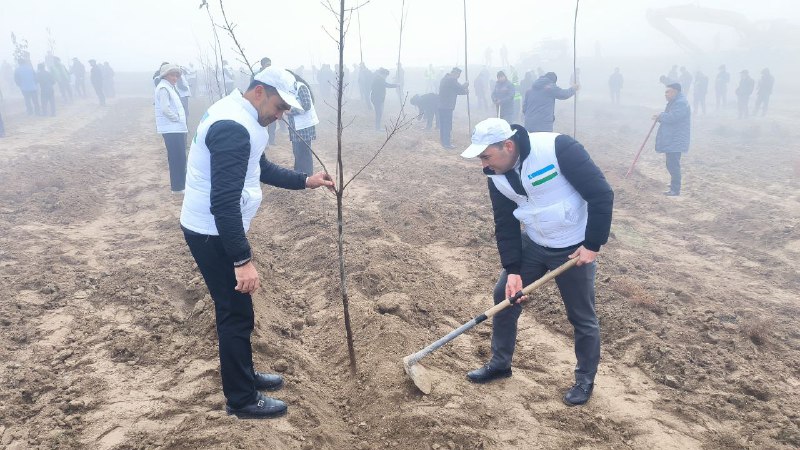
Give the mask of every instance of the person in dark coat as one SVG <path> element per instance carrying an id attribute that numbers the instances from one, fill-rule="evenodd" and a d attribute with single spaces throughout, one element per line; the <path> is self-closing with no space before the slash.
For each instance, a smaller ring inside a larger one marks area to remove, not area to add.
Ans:
<path id="1" fill-rule="evenodd" d="M 683 90 L 683 94 L 688 97 L 693 80 L 693 77 L 689 71 L 682 65 L 680 69 L 680 74 L 677 81 L 681 84 Z"/>
<path id="2" fill-rule="evenodd" d="M 718 73 L 715 80 L 716 108 L 718 110 L 722 104 L 723 107 L 727 106 L 727 87 L 730 80 L 730 74 L 726 70 L 726 65 L 720 65 Z"/>
<path id="3" fill-rule="evenodd" d="M 371 88 L 370 97 L 375 113 L 375 129 L 378 131 L 383 131 L 382 122 L 382 118 L 386 93 L 386 88 L 395 88 L 399 85 L 386 82 L 386 78 L 390 72 L 384 68 L 379 68 L 374 75 Z"/>
<path id="4" fill-rule="evenodd" d="M 414 95 L 410 101 L 411 105 L 416 106 L 418 110 L 418 118 L 426 120 L 426 131 L 431 129 L 433 125 L 434 119 L 436 119 L 439 101 L 438 94 L 432 93 L 433 92 L 422 95 Z M 438 129 L 438 118 L 437 120 L 436 126 Z"/>
<path id="5" fill-rule="evenodd" d="M 86 71 L 85 67 L 77 58 L 73 58 L 71 67 L 70 71 L 74 77 L 75 81 L 75 93 L 82 97 L 86 97 L 85 85 L 85 81 Z"/>
<path id="6" fill-rule="evenodd" d="M 616 67 L 613 74 L 609 78 L 608 84 L 611 97 L 612 104 L 619 105 L 620 103 L 620 98 L 621 90 L 623 86 L 623 77 L 620 71 L 619 67 Z"/>
<path id="7" fill-rule="evenodd" d="M 455 67 L 441 79 L 439 90 L 439 110 L 438 117 L 440 133 L 440 141 L 442 146 L 446 149 L 454 149 L 455 147 L 451 142 L 451 138 L 453 118 L 453 114 L 457 101 L 458 95 L 469 95 L 468 83 L 462 84 L 458 82 L 461 73 L 461 69 Z"/>
<path id="8" fill-rule="evenodd" d="M 574 85 L 567 89 L 562 89 L 556 85 L 557 80 L 557 76 L 554 72 L 549 72 L 537 79 L 529 91 L 525 93 L 525 97 L 523 107 L 523 112 L 525 120 L 525 128 L 530 132 L 538 132 L 542 131 L 551 132 L 553 131 L 555 103 L 556 99 L 563 100 L 568 99 L 574 95 L 580 89 L 579 85 Z"/>
<path id="9" fill-rule="evenodd" d="M 101 106 L 105 106 L 105 99 L 103 78 L 103 74 L 101 66 L 92 58 L 89 62 L 91 67 L 90 72 L 90 80 L 98 98 L 99 102 Z"/>
<path id="10" fill-rule="evenodd" d="M 671 176 L 670 189 L 663 193 L 668 196 L 679 196 L 681 188 L 681 172 L 680 161 L 682 154 L 688 152 L 690 141 L 691 117 L 691 109 L 685 95 L 681 91 L 681 84 L 673 83 L 666 88 L 665 95 L 667 104 L 664 112 L 653 116 L 653 120 L 659 122 L 659 127 L 656 137 L 655 149 L 657 153 L 666 153 L 666 166 Z"/>
<path id="11" fill-rule="evenodd" d="M 490 75 L 488 69 L 483 67 L 474 81 L 474 88 L 479 110 L 485 112 L 489 112 L 489 104 L 487 100 L 487 96 L 489 80 Z"/>
<path id="12" fill-rule="evenodd" d="M 52 74 L 47 69 L 45 63 L 41 63 L 38 65 L 37 78 L 41 101 L 41 109 L 42 115 L 48 114 L 48 108 L 50 116 L 55 116 L 55 94 L 54 87 L 56 81 Z"/>
<path id="13" fill-rule="evenodd" d="M 772 93 L 774 84 L 774 78 L 770 73 L 769 68 L 762 69 L 762 75 L 758 83 L 755 106 L 754 111 L 754 115 L 757 115 L 760 108 L 762 109 L 762 116 L 766 115 L 769 103 L 769 99 Z"/>
<path id="14" fill-rule="evenodd" d="M 694 109 L 696 113 L 699 113 L 701 109 L 704 116 L 706 112 L 706 97 L 709 83 L 709 79 L 702 71 L 698 70 L 694 77 Z"/>
<path id="15" fill-rule="evenodd" d="M 737 96 L 738 116 L 739 119 L 747 118 L 749 115 L 749 99 L 755 88 L 755 82 L 753 78 L 749 76 L 748 70 L 743 70 L 740 74 L 741 76 L 739 85 L 735 92 Z"/>
<path id="16" fill-rule="evenodd" d="M 514 121 L 514 100 L 516 89 L 514 85 L 508 79 L 503 71 L 499 71 L 497 74 L 497 81 L 492 96 L 492 100 L 496 108 L 498 117 L 503 119 L 510 123 Z"/>

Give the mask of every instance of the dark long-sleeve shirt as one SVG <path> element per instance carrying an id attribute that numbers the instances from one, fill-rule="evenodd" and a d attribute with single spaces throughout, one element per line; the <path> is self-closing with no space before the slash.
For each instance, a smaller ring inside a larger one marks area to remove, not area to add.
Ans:
<path id="1" fill-rule="evenodd" d="M 588 216 L 584 241 L 574 246 L 576 248 L 581 245 L 590 250 L 597 251 L 607 242 L 610 231 L 614 193 L 601 171 L 594 163 L 588 153 L 581 144 L 569 136 L 560 134 L 555 140 L 555 153 L 562 174 L 587 203 Z M 495 235 L 502 265 L 510 274 L 519 274 L 522 259 L 521 230 L 520 223 L 513 214 L 518 205 L 500 192 L 489 177 L 488 183 L 495 221 Z M 505 174 L 513 188 L 522 195 L 526 195 L 518 174 L 513 169 Z M 529 156 L 530 147 L 520 149 L 521 161 Z"/>
<path id="2" fill-rule="evenodd" d="M 248 260 L 253 256 L 243 226 L 240 204 L 250 153 L 250 137 L 246 128 L 237 122 L 230 120 L 222 120 L 211 125 L 206 136 L 206 144 L 210 152 L 211 189 L 210 198 L 210 210 L 214 217 L 217 229 L 226 253 L 234 262 Z M 305 188 L 306 174 L 281 167 L 268 161 L 262 153 L 260 161 L 260 182 L 285 189 L 301 190 Z"/>

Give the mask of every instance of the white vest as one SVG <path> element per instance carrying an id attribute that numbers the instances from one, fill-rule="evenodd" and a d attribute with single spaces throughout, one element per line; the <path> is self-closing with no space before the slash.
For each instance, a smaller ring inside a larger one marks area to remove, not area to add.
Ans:
<path id="1" fill-rule="evenodd" d="M 262 198 L 260 183 L 260 159 L 267 145 L 268 139 L 267 130 L 257 122 L 257 112 L 250 102 L 236 89 L 230 94 L 212 105 L 201 120 L 191 145 L 188 157 L 185 191 L 180 220 L 183 227 L 200 234 L 219 236 L 210 206 L 211 183 L 210 178 L 210 152 L 205 143 L 208 130 L 215 122 L 223 120 L 233 120 L 246 128 L 250 137 L 250 153 L 240 203 L 244 231 L 248 231 L 250 224 L 260 205 Z"/>
<path id="2" fill-rule="evenodd" d="M 520 177 L 527 195 L 517 194 L 504 175 L 489 175 L 495 187 L 505 196 L 513 201 L 518 205 L 513 214 L 524 226 L 527 234 L 535 243 L 548 248 L 566 248 L 585 241 L 585 232 L 588 216 L 587 203 L 561 173 L 555 152 L 555 139 L 560 134 L 548 132 L 530 133 L 531 153 L 522 163 Z"/>
<path id="3" fill-rule="evenodd" d="M 170 133 L 188 133 L 185 114 L 180 98 L 174 86 L 165 79 L 162 79 L 156 86 L 154 92 L 155 117 L 157 132 L 161 134 Z M 177 115 L 181 119 L 175 122 L 166 117 L 163 112 L 159 103 L 158 95 L 160 89 L 165 89 L 169 94 L 169 109 Z"/>
<path id="4" fill-rule="evenodd" d="M 295 115 L 293 118 L 296 130 L 300 130 L 308 128 L 315 125 L 319 124 L 319 120 L 312 100 L 310 109 L 301 114 Z M 297 82 L 298 86 L 297 89 L 299 93 L 300 86 L 305 86 L 308 90 L 308 86 L 300 82 Z"/>

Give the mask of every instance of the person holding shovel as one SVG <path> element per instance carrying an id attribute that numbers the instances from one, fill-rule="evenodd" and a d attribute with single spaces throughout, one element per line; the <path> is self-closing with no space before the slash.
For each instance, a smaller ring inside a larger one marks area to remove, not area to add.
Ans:
<path id="1" fill-rule="evenodd" d="M 259 390 L 273 391 L 283 387 L 281 376 L 254 371 L 250 338 L 254 327 L 254 313 L 251 295 L 260 287 L 260 281 L 246 233 L 262 199 L 260 183 L 293 190 L 335 186 L 330 176 L 323 172 L 310 175 L 283 168 L 266 160 L 264 152 L 268 139 L 266 127 L 292 108 L 303 108 L 296 97 L 295 78 L 288 71 L 273 66 L 257 73 L 244 95 L 236 90 L 212 105 L 201 120 L 189 152 L 185 191 L 180 220 L 185 239 L 214 301 L 219 348 L 221 375 L 227 413 L 242 418 L 265 418 L 283 415 L 287 410 L 286 404 L 280 400 L 264 396 Z"/>
<path id="2" fill-rule="evenodd" d="M 500 118 L 489 118 L 477 124 L 472 135 L 472 144 L 460 155 L 465 158 L 479 158 L 487 177 L 495 224 L 495 235 L 503 269 L 494 290 L 494 303 L 498 304 L 570 259 L 577 258 L 577 266 L 556 277 L 568 319 L 574 328 L 576 358 L 575 383 L 566 393 L 563 400 L 569 406 L 585 404 L 591 397 L 600 356 L 599 324 L 595 311 L 595 274 L 597 253 L 609 237 L 614 194 L 603 174 L 580 143 L 569 136 L 550 132 L 529 133 L 521 125 L 510 125 Z M 522 309 L 519 301 L 515 305 L 496 314 L 493 319 L 492 356 L 487 364 L 466 374 L 469 380 L 476 383 L 485 383 L 512 375 L 511 363 L 516 341 L 518 319 Z"/>
<path id="3" fill-rule="evenodd" d="M 665 94 L 667 104 L 664 112 L 655 115 L 651 118 L 660 124 L 656 137 L 655 152 L 666 154 L 666 166 L 671 178 L 669 189 L 663 194 L 672 197 L 679 196 L 681 188 L 681 173 L 680 160 L 683 153 L 687 153 L 689 149 L 691 124 L 691 110 L 687 98 L 682 92 L 682 86 L 678 83 L 672 83 L 666 87 Z"/>

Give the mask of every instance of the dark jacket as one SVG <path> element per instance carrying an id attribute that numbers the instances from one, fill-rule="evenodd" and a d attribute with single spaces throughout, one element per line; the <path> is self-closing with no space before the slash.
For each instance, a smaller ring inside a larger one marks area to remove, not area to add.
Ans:
<path id="1" fill-rule="evenodd" d="M 694 93 L 695 97 L 704 97 L 707 93 L 709 81 L 708 77 L 701 73 L 697 73 L 694 79 Z"/>
<path id="2" fill-rule="evenodd" d="M 45 70 L 39 70 L 36 74 L 36 79 L 39 86 L 42 94 L 52 94 L 54 91 L 54 87 L 53 87 L 56 82 L 54 77 L 49 71 Z"/>
<path id="3" fill-rule="evenodd" d="M 102 68 L 98 65 L 93 65 L 90 70 L 90 79 L 93 85 L 98 86 L 103 86 L 103 75 Z"/>
<path id="4" fill-rule="evenodd" d="M 559 135 L 555 140 L 555 151 L 561 173 L 583 198 L 588 203 L 588 217 L 584 241 L 570 248 L 576 248 L 581 245 L 592 251 L 599 251 L 601 246 L 607 242 L 610 230 L 612 216 L 614 193 L 601 171 L 595 164 L 582 145 L 567 135 Z M 511 274 L 519 274 L 522 259 L 521 224 L 512 213 L 519 206 L 500 192 L 489 177 L 488 185 L 494 215 L 496 240 L 502 266 Z M 530 143 L 527 131 L 519 125 L 512 125 L 520 137 L 517 141 L 520 152 L 520 160 L 524 161 L 530 154 Z M 526 195 L 518 172 L 512 169 L 504 174 L 517 194 Z M 483 172 L 490 176 L 496 174 L 488 168 Z"/>
<path id="5" fill-rule="evenodd" d="M 508 121 L 513 117 L 514 101 L 514 97 L 516 92 L 516 88 L 510 80 L 506 79 L 505 81 L 498 81 L 495 85 L 495 87 L 492 93 L 492 101 L 500 107 L 501 117 Z"/>
<path id="6" fill-rule="evenodd" d="M 431 114 L 435 114 L 439 104 L 439 99 L 437 94 L 433 93 L 428 93 L 423 95 L 416 95 L 412 97 L 410 101 L 411 105 L 416 106 L 418 110 L 418 116 L 426 115 Z"/>
<path id="7" fill-rule="evenodd" d="M 370 98 L 373 103 L 377 103 L 381 104 L 384 103 L 386 94 L 386 88 L 394 88 L 398 86 L 397 84 L 393 84 L 386 82 L 385 77 L 376 74 L 373 78 L 371 87 Z"/>
<path id="8" fill-rule="evenodd" d="M 774 81 L 774 77 L 770 74 L 763 74 L 758 83 L 758 89 L 757 96 L 762 98 L 769 97 L 773 91 Z"/>
<path id="9" fill-rule="evenodd" d="M 737 88 L 735 92 L 738 97 L 748 98 L 753 92 L 755 87 L 755 81 L 752 77 L 748 76 L 740 80 L 739 86 Z"/>
<path id="10" fill-rule="evenodd" d="M 686 96 L 682 93 L 678 93 L 676 97 L 666 105 L 665 111 L 660 114 L 657 120 L 660 123 L 656 138 L 655 148 L 657 153 L 665 153 L 678 152 L 685 153 L 689 151 L 691 120 L 691 110 Z"/>
<path id="11" fill-rule="evenodd" d="M 523 113 L 525 117 L 525 128 L 531 132 L 546 131 L 552 132 L 555 118 L 554 113 L 556 99 L 564 100 L 571 97 L 576 93 L 574 88 L 564 89 L 560 88 L 552 80 L 545 75 L 537 79 L 529 91 L 525 93 L 523 108 Z"/>
<path id="12" fill-rule="evenodd" d="M 468 88 L 466 84 L 459 83 L 457 79 L 450 74 L 446 74 L 440 82 L 439 93 L 439 109 L 445 109 L 454 110 L 459 95 L 468 95 Z"/>
<path id="13" fill-rule="evenodd" d="M 250 247 L 244 231 L 240 204 L 250 152 L 250 137 L 245 127 L 231 120 L 222 120 L 211 125 L 206 136 L 206 144 L 210 152 L 210 177 L 212 181 L 210 196 L 210 210 L 214 217 L 215 223 L 225 251 L 232 261 L 244 261 L 252 256 Z M 305 188 L 306 174 L 281 167 L 267 160 L 262 153 L 260 161 L 260 179 L 262 183 L 287 189 L 301 190 Z"/>

